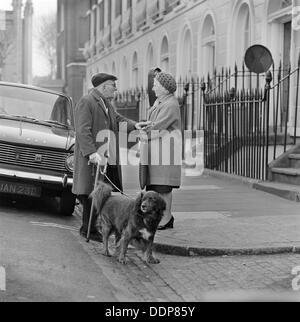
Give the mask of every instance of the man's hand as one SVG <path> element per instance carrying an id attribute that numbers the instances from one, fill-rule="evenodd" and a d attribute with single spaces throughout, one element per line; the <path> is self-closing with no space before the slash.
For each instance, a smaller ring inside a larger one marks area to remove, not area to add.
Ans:
<path id="1" fill-rule="evenodd" d="M 91 154 L 89 157 L 89 163 L 96 164 L 101 164 L 102 160 L 101 156 L 96 152 L 96 153 Z"/>
<path id="2" fill-rule="evenodd" d="M 144 122 L 140 122 L 135 125 L 136 129 L 139 130 L 145 130 L 149 128 L 152 124 L 152 122 L 150 121 L 142 121 Z"/>

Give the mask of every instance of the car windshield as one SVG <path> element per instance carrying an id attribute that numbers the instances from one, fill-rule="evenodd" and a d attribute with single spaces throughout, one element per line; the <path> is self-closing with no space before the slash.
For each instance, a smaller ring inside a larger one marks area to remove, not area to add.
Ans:
<path id="1" fill-rule="evenodd" d="M 42 91 L 37 89 L 29 88 L 24 88 L 16 86 L 0 84 L 0 116 L 16 118 L 34 122 L 45 122 L 51 125 L 64 126 L 74 128 L 72 105 L 71 107 L 71 102 L 67 97 L 57 94 Z"/>

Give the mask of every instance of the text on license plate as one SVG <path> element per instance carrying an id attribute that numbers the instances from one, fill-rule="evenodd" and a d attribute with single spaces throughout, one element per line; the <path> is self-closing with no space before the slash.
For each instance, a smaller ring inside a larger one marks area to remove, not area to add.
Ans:
<path id="1" fill-rule="evenodd" d="M 41 188 L 30 185 L 15 183 L 4 182 L 0 181 L 0 193 L 6 193 L 11 194 L 24 195 L 34 197 L 40 197 L 41 195 Z"/>

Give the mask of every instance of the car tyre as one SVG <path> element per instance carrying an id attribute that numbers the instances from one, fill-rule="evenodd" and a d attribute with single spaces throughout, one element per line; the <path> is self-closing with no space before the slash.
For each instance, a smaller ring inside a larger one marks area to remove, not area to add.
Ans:
<path id="1" fill-rule="evenodd" d="M 76 196 L 69 190 L 64 190 L 61 196 L 60 201 L 60 213 L 64 216 L 72 216 L 73 214 L 76 202 Z"/>

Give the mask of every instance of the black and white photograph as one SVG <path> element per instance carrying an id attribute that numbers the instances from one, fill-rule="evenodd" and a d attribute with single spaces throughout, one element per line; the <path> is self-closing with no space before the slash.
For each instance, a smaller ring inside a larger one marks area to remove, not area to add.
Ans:
<path id="1" fill-rule="evenodd" d="M 10 302 L 82 302 L 100 303 L 99 319 L 175 319 L 186 320 L 199 317 L 204 304 L 210 302 L 300 302 L 300 0 L 0 0 L 0 303 Z"/>

